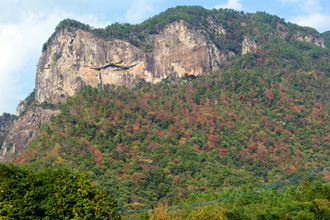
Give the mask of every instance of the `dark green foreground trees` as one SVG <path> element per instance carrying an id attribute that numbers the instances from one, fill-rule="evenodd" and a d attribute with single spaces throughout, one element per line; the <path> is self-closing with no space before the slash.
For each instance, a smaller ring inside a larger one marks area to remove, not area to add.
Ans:
<path id="1" fill-rule="evenodd" d="M 115 211 L 116 204 L 111 196 L 105 196 L 99 189 L 95 188 L 94 183 L 89 180 L 85 174 L 70 171 L 61 169 L 55 170 L 49 170 L 41 172 L 33 172 L 26 168 L 22 168 L 12 165 L 8 165 L 0 164 L 0 219 L 91 219 L 120 219 L 120 217 Z"/>

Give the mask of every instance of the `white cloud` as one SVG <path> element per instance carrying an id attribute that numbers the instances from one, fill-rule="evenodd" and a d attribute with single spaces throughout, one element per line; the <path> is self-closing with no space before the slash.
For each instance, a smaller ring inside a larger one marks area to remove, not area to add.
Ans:
<path id="1" fill-rule="evenodd" d="M 154 10 L 152 6 L 152 1 L 144 0 L 136 0 L 138 1 L 133 1 L 132 5 L 127 10 L 125 16 L 126 20 L 130 23 L 132 23 L 134 24 L 142 22 L 143 19 L 145 19 L 146 15 L 151 13 L 155 11 Z"/>
<path id="2" fill-rule="evenodd" d="M 313 13 L 318 12 L 322 10 L 321 1 L 319 0 L 280 0 L 282 4 L 294 4 L 294 6 L 298 8 L 303 11 L 301 12 L 308 13 Z"/>
<path id="3" fill-rule="evenodd" d="M 321 0 L 278 0 L 287 7 L 291 6 L 293 10 L 292 9 L 292 14 L 296 14 L 289 19 L 290 21 L 299 25 L 304 26 L 312 27 L 320 31 L 328 30 L 330 27 L 328 20 L 329 21 L 330 17 L 329 13 L 324 11 L 322 8 L 322 4 Z"/>
<path id="4" fill-rule="evenodd" d="M 301 16 L 293 17 L 291 20 L 291 22 L 295 23 L 302 26 L 307 26 L 312 27 L 318 29 L 323 29 L 327 27 L 328 26 L 329 28 L 328 22 L 330 19 L 330 15 L 326 15 L 321 13 L 313 13 L 305 16 Z"/>
<path id="5" fill-rule="evenodd" d="M 8 112 L 13 113 L 19 100 L 24 98 L 24 85 L 24 78 L 31 77 L 35 77 L 34 73 L 29 73 L 32 75 L 28 77 L 28 70 L 22 68 L 34 59 L 32 58 L 40 55 L 41 47 L 42 43 L 45 42 L 50 32 L 51 34 L 58 20 L 55 15 L 44 16 L 40 14 L 33 14 L 28 12 L 22 14 L 16 23 L 0 23 L 0 49 L 0 75 L 1 79 L 0 84 L 0 114 L 5 111 Z"/>
<path id="6" fill-rule="evenodd" d="M 35 74 L 37 62 L 41 54 L 42 44 L 47 41 L 47 40 L 54 31 L 54 29 L 59 22 L 66 18 L 72 18 L 91 25 L 95 27 L 103 27 L 110 23 L 108 22 L 101 22 L 95 14 L 80 15 L 58 11 L 47 12 L 47 13 L 42 12 L 22 11 L 21 13 L 17 13 L 15 19 L 0 19 L 0 105 L 0 115 L 5 112 L 15 113 L 16 107 L 19 101 L 24 99 L 31 92 L 34 87 Z"/>
<path id="7" fill-rule="evenodd" d="M 109 21 L 101 21 L 99 16 L 92 14 L 83 15 L 71 14 L 66 14 L 67 18 L 71 18 L 86 24 L 88 24 L 93 27 L 98 28 L 102 28 L 106 27 L 106 26 L 111 24 L 111 22 Z"/>
<path id="8" fill-rule="evenodd" d="M 214 8 L 229 8 L 241 11 L 242 9 L 243 11 L 243 7 L 241 3 L 240 4 L 240 0 L 228 0 L 227 3 L 220 5 L 215 6 Z"/>

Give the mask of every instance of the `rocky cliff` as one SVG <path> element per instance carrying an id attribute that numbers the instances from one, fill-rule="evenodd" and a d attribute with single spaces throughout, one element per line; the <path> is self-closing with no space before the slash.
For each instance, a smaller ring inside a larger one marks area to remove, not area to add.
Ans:
<path id="1" fill-rule="evenodd" d="M 138 82 L 143 81 L 156 83 L 170 76 L 176 76 L 181 77 L 186 74 L 197 76 L 203 74 L 209 74 L 218 69 L 218 64 L 227 61 L 229 57 L 236 55 L 232 52 L 226 51 L 222 51 L 215 46 L 212 42 L 208 40 L 201 30 L 190 29 L 184 21 L 179 21 L 166 26 L 164 30 L 159 34 L 149 36 L 148 41 L 152 42 L 154 47 L 151 53 L 147 53 L 131 44 L 127 42 L 120 40 L 105 41 L 97 37 L 92 34 L 82 30 L 69 31 L 65 29 L 58 33 L 48 48 L 41 56 L 37 71 L 35 97 L 38 102 L 48 101 L 54 103 L 65 100 L 65 97 L 72 96 L 81 86 L 86 85 L 96 86 L 109 84 L 122 85 L 131 88 Z"/>
<path id="2" fill-rule="evenodd" d="M 33 140 L 36 135 L 38 134 L 42 124 L 47 124 L 49 121 L 51 116 L 59 113 L 59 110 L 46 109 L 39 107 L 33 106 L 21 117 L 14 121 L 11 126 L 10 131 L 8 135 L 4 141 L 2 147 L 0 151 L 0 161 L 2 162 L 6 161 L 10 161 L 16 154 L 21 152 L 24 147 Z"/>
<path id="3" fill-rule="evenodd" d="M 279 20 L 271 32 L 265 34 L 258 27 L 254 27 L 254 13 L 247 16 L 240 15 L 237 21 L 219 18 L 222 12 L 216 12 L 210 15 L 206 13 L 205 18 L 199 25 L 195 25 L 182 19 L 174 19 L 157 32 L 150 34 L 144 34 L 144 42 L 152 46 L 150 50 L 146 50 L 122 39 L 114 39 L 106 40 L 99 37 L 93 32 L 74 27 L 58 29 L 48 43 L 40 58 L 36 74 L 35 91 L 33 95 L 33 101 L 27 99 L 18 106 L 17 111 L 19 118 L 12 126 L 10 132 L 3 144 L 0 151 L 0 161 L 8 161 L 24 148 L 37 134 L 42 124 L 48 122 L 51 115 L 59 113 L 57 109 L 44 109 L 45 104 L 54 104 L 65 101 L 84 85 L 90 85 L 94 87 L 112 84 L 121 85 L 132 88 L 139 82 L 146 82 L 157 83 L 164 79 L 171 77 L 181 77 L 185 75 L 197 76 L 218 71 L 220 64 L 226 63 L 235 56 L 253 52 L 262 47 L 263 41 L 268 39 L 263 36 L 271 36 L 276 35 L 285 40 L 292 36 L 295 40 L 311 42 L 325 48 L 323 39 L 317 34 L 312 34 L 305 31 L 292 31 L 289 26 Z M 230 16 L 231 11 L 223 11 Z M 239 33 L 237 26 L 241 28 Z"/>
<path id="4" fill-rule="evenodd" d="M 4 140 L 8 134 L 10 129 L 10 127 L 13 122 L 15 118 L 15 116 L 7 113 L 5 113 L 1 116 L 0 117 L 0 146 L 1 146 Z"/>
<path id="5" fill-rule="evenodd" d="M 5 113 L 1 116 L 0 117 L 0 135 L 1 135 L 6 132 L 8 132 L 11 125 L 15 118 L 14 115 L 8 114 L 9 113 Z"/>

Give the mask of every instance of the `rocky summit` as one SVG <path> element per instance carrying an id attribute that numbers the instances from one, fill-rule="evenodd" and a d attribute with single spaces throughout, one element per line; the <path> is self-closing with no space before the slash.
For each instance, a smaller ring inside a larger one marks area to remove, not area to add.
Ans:
<path id="1" fill-rule="evenodd" d="M 219 69 L 218 64 L 226 61 L 235 54 L 229 51 L 222 51 L 203 34 L 202 30 L 194 29 L 190 28 L 186 21 L 180 20 L 172 23 L 168 25 L 158 34 L 149 35 L 147 40 L 153 43 L 152 51 L 148 53 L 127 42 L 117 39 L 106 41 L 87 32 L 79 29 L 72 31 L 65 29 L 61 30 L 52 41 L 48 48 L 42 55 L 40 59 L 37 72 L 35 97 L 38 102 L 48 101 L 55 103 L 59 101 L 63 101 L 62 97 L 72 96 L 81 86 L 86 85 L 96 86 L 110 84 L 121 85 L 131 88 L 138 82 L 142 81 L 156 83 L 171 76 L 181 77 L 186 74 L 196 76 L 204 74 L 209 74 Z M 225 34 L 225 31 L 220 24 L 213 24 L 214 28 L 218 30 L 220 35 Z"/>

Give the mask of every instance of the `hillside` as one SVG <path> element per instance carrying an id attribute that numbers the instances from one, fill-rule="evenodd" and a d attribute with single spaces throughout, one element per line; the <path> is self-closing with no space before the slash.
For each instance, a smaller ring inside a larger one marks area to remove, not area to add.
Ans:
<path id="1" fill-rule="evenodd" d="M 53 118 L 51 124 L 16 160 L 40 168 L 63 166 L 72 168 L 89 173 L 102 188 L 115 196 L 122 207 L 140 208 L 148 207 L 156 201 L 166 198 L 171 201 L 175 198 L 184 199 L 192 192 L 198 194 L 208 188 L 219 190 L 224 186 L 239 186 L 252 183 L 256 186 L 261 186 L 294 176 L 324 164 L 329 160 L 329 92 L 329 51 L 310 43 L 296 41 L 292 45 L 276 37 L 264 43 L 263 47 L 255 53 L 247 54 L 226 64 L 220 72 L 209 76 L 201 76 L 194 80 L 178 84 L 167 79 L 156 85 L 140 83 L 133 91 L 122 87 L 105 86 L 102 90 L 90 87 L 85 87 L 65 104 L 61 105 L 61 114 Z M 330 178 L 325 175 L 324 179 Z"/>
<path id="2" fill-rule="evenodd" d="M 22 153 L 15 157 L 14 163 L 28 165 L 33 169 L 65 167 L 87 173 L 102 190 L 116 198 L 120 210 L 150 208 L 158 202 L 165 200 L 171 205 L 202 200 L 213 196 L 217 198 L 237 192 L 248 186 L 253 189 L 291 178 L 329 163 L 330 129 L 329 116 L 330 50 L 326 49 L 323 38 L 313 29 L 285 23 L 283 19 L 264 13 L 246 14 L 230 10 L 207 10 L 200 7 L 177 7 L 160 14 L 138 25 L 114 24 L 103 29 L 93 29 L 76 21 L 66 20 L 60 23 L 54 34 L 46 44 L 38 68 L 35 98 L 31 109 L 39 108 L 39 115 L 45 110 L 49 117 L 53 111 L 60 114 L 51 117 L 49 126 L 45 126 L 28 147 L 21 146 Z M 130 58 L 146 67 L 143 71 L 159 70 L 166 67 L 155 61 L 155 51 L 161 51 L 170 48 L 168 54 L 160 56 L 169 60 L 174 56 L 178 64 L 162 75 L 153 74 L 149 82 L 142 73 L 139 79 L 130 68 L 139 64 L 130 66 Z M 76 70 L 87 66 L 79 66 L 82 62 L 96 64 L 88 67 L 102 74 L 102 81 L 87 81 L 86 73 Z M 118 74 L 126 73 L 125 82 L 133 82 L 129 89 L 122 82 L 112 86 L 104 81 L 106 74 Z M 104 46 L 98 55 L 85 48 L 82 36 L 89 36 L 93 45 Z M 112 48 L 117 47 L 114 57 L 121 55 L 122 62 L 115 63 L 104 48 Z M 327 167 L 314 178 L 326 182 L 330 177 Z M 187 51 L 176 57 L 169 52 L 190 48 L 190 53 L 197 55 L 193 60 Z M 152 43 L 156 39 L 164 39 L 171 35 L 172 46 L 161 40 L 163 47 Z M 74 66 L 71 61 L 76 55 L 80 56 L 78 65 Z M 78 76 L 70 79 L 78 83 L 72 87 L 64 79 Z M 195 40 L 197 53 L 190 47 L 191 43 L 188 39 Z M 34 113 L 30 110 L 18 119 L 23 121 L 25 116 Z M 48 85 L 56 82 L 63 82 L 54 87 Z M 326 195 L 309 199 L 326 199 Z M 70 38 L 75 37 L 70 50 Z M 197 60 L 199 53 L 205 60 Z M 240 214 L 230 216 L 239 218 L 244 215 Z M 187 57 L 184 64 L 180 57 Z M 177 30 L 167 34 L 166 30 Z M 199 70 L 193 71 L 192 64 Z M 41 116 L 34 116 L 40 122 Z M 61 47 L 64 52 L 59 56 Z M 124 47 L 128 53 L 122 53 Z M 20 132 L 17 126 L 17 137 Z"/>

